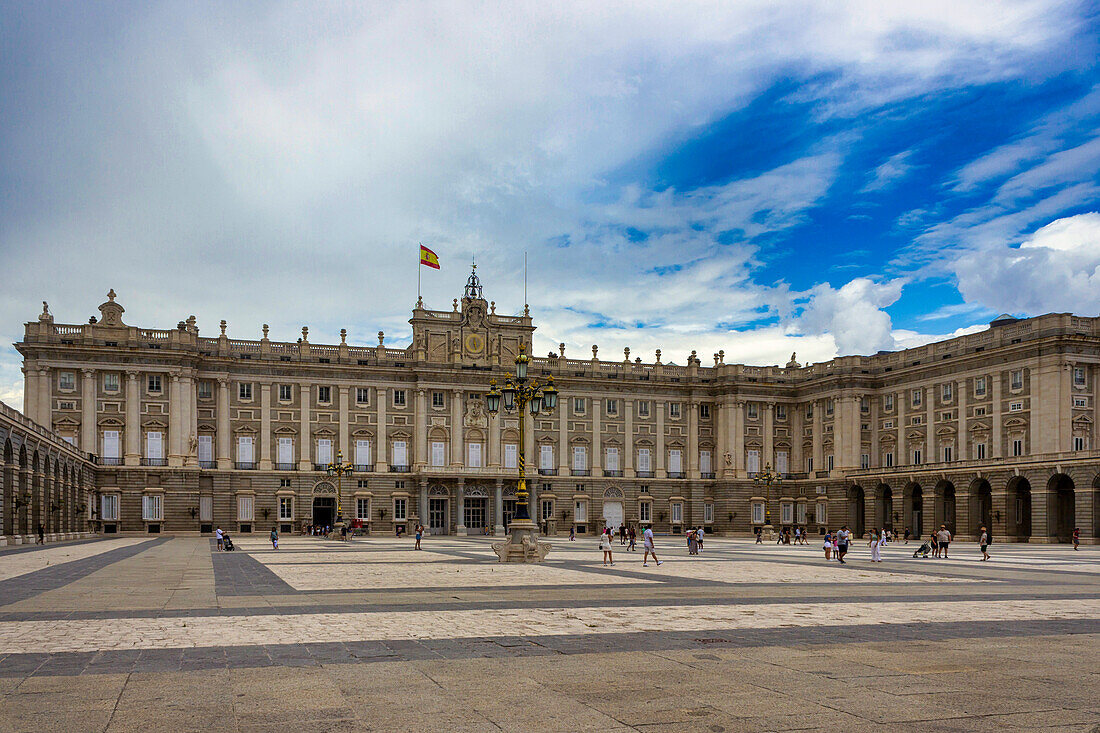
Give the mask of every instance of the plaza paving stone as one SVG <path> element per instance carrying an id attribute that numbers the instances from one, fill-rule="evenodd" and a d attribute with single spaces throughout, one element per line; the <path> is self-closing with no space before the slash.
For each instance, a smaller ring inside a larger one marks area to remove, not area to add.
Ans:
<path id="1" fill-rule="evenodd" d="M 487 538 L 428 537 L 419 553 L 408 538 L 358 538 L 349 543 L 298 537 L 285 537 L 277 551 L 259 534 L 237 538 L 238 552 L 218 553 L 208 539 L 123 537 L 0 554 L 0 731 L 31 731 L 542 730 L 550 731 L 1009 730 L 1095 731 L 1100 727 L 1100 547 L 994 545 L 994 561 L 981 563 L 976 546 L 958 543 L 950 560 L 912 559 L 913 543 L 887 546 L 884 563 L 871 565 L 867 548 L 855 546 L 847 566 L 826 562 L 819 550 L 708 537 L 701 556 L 691 557 L 677 538 L 659 538 L 660 567 L 615 544 L 615 567 L 604 566 L 594 539 L 559 540 L 543 566 L 504 566 L 496 563 Z"/>

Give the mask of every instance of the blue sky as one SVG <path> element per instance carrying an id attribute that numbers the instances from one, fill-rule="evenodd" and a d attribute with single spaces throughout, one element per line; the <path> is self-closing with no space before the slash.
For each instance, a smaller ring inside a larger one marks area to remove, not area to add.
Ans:
<path id="1" fill-rule="evenodd" d="M 910 346 L 983 327 L 997 313 L 1100 312 L 1100 22 L 1094 4 L 1048 0 L 928 2 L 918 4 L 869 2 L 518 3 L 505 15 L 484 4 L 119 3 L 54 5 L 0 2 L 0 247 L 5 281 L 0 297 L 0 340 L 11 344 L 46 299 L 59 322 L 85 322 L 113 286 L 134 325 L 166 328 L 194 313 L 205 335 L 224 317 L 234 338 L 258 338 L 265 322 L 275 338 L 293 340 L 307 324 L 313 340 L 335 342 L 342 327 L 353 342 L 407 343 L 418 240 L 438 251 L 444 269 L 423 274 L 428 307 L 448 309 L 476 256 L 487 294 L 503 313 L 522 310 L 522 253 L 530 262 L 529 293 L 540 353 L 566 342 L 568 355 L 620 358 L 624 347 L 648 361 L 659 347 L 668 362 L 725 350 L 727 362 L 784 363 L 796 349 L 802 362 Z M 1 348 L 0 400 L 22 403 L 18 353 Z"/>

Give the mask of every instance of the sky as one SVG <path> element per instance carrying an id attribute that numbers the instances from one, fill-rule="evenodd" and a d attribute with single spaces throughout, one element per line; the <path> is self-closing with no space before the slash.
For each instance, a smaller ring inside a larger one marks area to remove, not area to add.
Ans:
<path id="1" fill-rule="evenodd" d="M 0 2 L 0 401 L 22 406 L 21 357 L 12 347 L 46 300 L 58 323 L 85 323 L 113 287 L 131 325 L 168 329 L 194 313 L 202 335 L 216 336 L 224 318 L 231 338 L 258 339 L 266 322 L 274 339 L 294 341 L 306 325 L 313 343 L 337 343 L 343 327 L 350 343 L 407 345 L 416 293 L 418 241 L 437 251 L 443 269 L 421 274 L 426 307 L 449 310 L 476 259 L 486 296 L 501 313 L 522 313 L 524 254 L 537 355 L 566 344 L 566 356 L 620 359 L 622 354 L 683 364 L 693 349 L 705 365 L 720 348 L 727 363 L 784 364 L 796 350 L 802 363 L 903 348 L 984 328 L 997 314 L 1100 313 L 1100 15 L 1095 4 L 1057 1 L 767 2 L 514 2 L 362 2 Z"/>

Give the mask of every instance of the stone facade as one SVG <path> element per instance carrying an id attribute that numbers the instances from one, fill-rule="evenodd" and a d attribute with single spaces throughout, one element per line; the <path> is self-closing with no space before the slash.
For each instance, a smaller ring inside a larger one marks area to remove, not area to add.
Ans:
<path id="1" fill-rule="evenodd" d="M 753 366 L 726 363 L 723 351 L 705 366 L 693 351 L 682 364 L 632 359 L 628 349 L 620 360 L 566 357 L 565 349 L 531 361 L 532 376 L 552 376 L 562 395 L 554 416 L 489 415 L 483 405 L 490 378 L 502 381 L 521 345 L 529 350 L 535 327 L 529 314 L 503 317 L 484 297 L 475 273 L 450 311 L 427 310 L 419 300 L 410 320 L 413 336 L 409 347 L 362 346 L 312 344 L 306 327 L 297 343 L 256 340 L 229 339 L 223 320 L 218 337 L 201 337 L 193 316 L 167 331 L 128 326 L 113 291 L 86 325 L 59 325 L 46 308 L 16 346 L 24 358 L 26 415 L 94 456 L 99 529 L 126 532 L 200 532 L 219 525 L 235 531 L 300 530 L 305 523 L 331 523 L 337 506 L 364 531 L 389 533 L 422 522 L 438 533 L 501 533 L 513 510 L 519 418 L 527 420 L 525 452 L 535 514 L 549 532 L 596 531 L 605 521 L 650 524 L 659 532 L 699 525 L 720 533 L 749 534 L 764 523 L 765 503 L 775 526 L 804 525 L 814 533 L 847 524 L 861 533 L 872 527 L 909 527 L 923 536 L 943 522 L 966 538 L 984 521 L 999 540 L 1064 541 L 1076 526 L 1087 543 L 1100 535 L 1100 452 L 1094 449 L 1100 382 L 1100 320 L 1056 313 L 1021 321 L 1002 316 L 982 332 L 903 351 L 844 357 L 813 365 Z M 338 481 L 323 471 L 339 452 L 355 470 Z M 784 476 L 769 489 L 753 479 L 768 465 Z"/>

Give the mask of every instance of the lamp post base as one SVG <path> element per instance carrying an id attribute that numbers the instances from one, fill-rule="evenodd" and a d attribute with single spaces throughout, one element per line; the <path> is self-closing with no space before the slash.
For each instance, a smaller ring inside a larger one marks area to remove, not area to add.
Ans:
<path id="1" fill-rule="evenodd" d="M 776 539 L 777 534 L 773 526 L 769 523 L 762 528 L 762 533 L 764 540 L 770 541 Z"/>
<path id="2" fill-rule="evenodd" d="M 538 563 L 542 561 L 551 549 L 550 543 L 539 541 L 539 529 L 537 523 L 529 520 L 514 520 L 509 524 L 507 541 L 499 543 L 495 543 L 491 546 L 498 556 L 499 562 L 523 563 Z"/>

